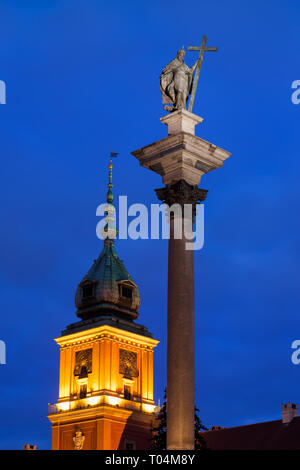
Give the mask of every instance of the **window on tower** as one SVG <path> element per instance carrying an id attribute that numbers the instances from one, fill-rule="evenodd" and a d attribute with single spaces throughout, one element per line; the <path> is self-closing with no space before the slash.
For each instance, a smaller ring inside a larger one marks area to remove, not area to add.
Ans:
<path id="1" fill-rule="evenodd" d="M 79 395 L 80 399 L 86 398 L 87 392 L 87 385 L 85 384 L 83 385 L 81 385 L 80 388 L 80 393 Z"/>
<path id="2" fill-rule="evenodd" d="M 87 299 L 93 297 L 94 297 L 94 285 L 92 284 L 87 284 L 82 287 L 82 297 L 83 299 Z"/>
<path id="3" fill-rule="evenodd" d="M 132 300 L 132 288 L 129 287 L 124 285 L 121 285 L 120 288 L 120 293 L 121 297 Z"/>
<path id="4" fill-rule="evenodd" d="M 132 400 L 132 393 L 131 386 L 129 385 L 124 385 L 124 398 L 127 400 Z"/>

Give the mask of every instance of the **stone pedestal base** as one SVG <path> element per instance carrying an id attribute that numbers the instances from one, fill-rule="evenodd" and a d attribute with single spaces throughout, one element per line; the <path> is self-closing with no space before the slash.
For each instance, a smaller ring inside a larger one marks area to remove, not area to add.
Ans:
<path id="1" fill-rule="evenodd" d="M 196 136 L 195 135 L 195 126 L 202 122 L 202 118 L 185 110 L 179 110 L 161 118 L 161 121 L 168 126 L 168 137 L 133 152 L 132 153 L 139 161 L 142 166 L 151 170 L 161 175 L 164 184 L 172 184 L 183 178 L 187 183 L 194 185 L 200 184 L 202 175 L 222 166 L 225 159 L 229 157 L 230 153 Z"/>

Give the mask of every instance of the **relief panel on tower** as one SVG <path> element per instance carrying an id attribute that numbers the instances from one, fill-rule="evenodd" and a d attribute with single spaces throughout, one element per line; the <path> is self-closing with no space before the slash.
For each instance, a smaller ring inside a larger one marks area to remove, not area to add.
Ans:
<path id="1" fill-rule="evenodd" d="M 88 349 L 87 349 L 76 351 L 75 356 L 75 365 L 74 374 L 75 376 L 84 377 L 88 374 L 92 372 L 92 348 Z"/>
<path id="2" fill-rule="evenodd" d="M 123 349 L 119 349 L 119 373 L 127 377 L 135 377 L 135 378 L 139 376 L 139 374 L 137 366 L 137 353 L 127 350 Z"/>

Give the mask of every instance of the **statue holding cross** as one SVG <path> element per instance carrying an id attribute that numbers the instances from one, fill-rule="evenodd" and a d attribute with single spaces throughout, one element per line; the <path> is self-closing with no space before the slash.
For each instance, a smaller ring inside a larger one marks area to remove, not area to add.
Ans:
<path id="1" fill-rule="evenodd" d="M 184 46 L 179 50 L 175 59 L 172 60 L 163 70 L 160 76 L 160 87 L 162 95 L 162 100 L 165 110 L 171 112 L 182 108 L 186 109 L 186 107 L 189 95 L 191 96 L 188 108 L 188 111 L 192 112 L 201 68 L 203 62 L 204 52 L 209 51 L 217 51 L 217 48 L 211 47 L 206 47 L 207 36 L 203 36 L 201 47 L 188 47 L 188 51 L 199 51 L 199 58 L 192 67 L 188 67 L 184 61 L 185 53 Z"/>

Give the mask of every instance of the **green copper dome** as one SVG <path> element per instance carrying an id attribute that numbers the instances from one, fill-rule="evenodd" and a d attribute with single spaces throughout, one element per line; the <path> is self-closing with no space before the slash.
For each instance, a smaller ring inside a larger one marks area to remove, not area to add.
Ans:
<path id="1" fill-rule="evenodd" d="M 77 309 L 77 316 L 83 319 L 91 318 L 103 314 L 112 312 L 121 317 L 135 319 L 138 317 L 138 310 L 140 306 L 140 297 L 138 288 L 127 271 L 123 263 L 118 256 L 115 249 L 113 240 L 108 239 L 104 241 L 104 247 L 101 253 L 77 288 L 75 302 Z"/>

